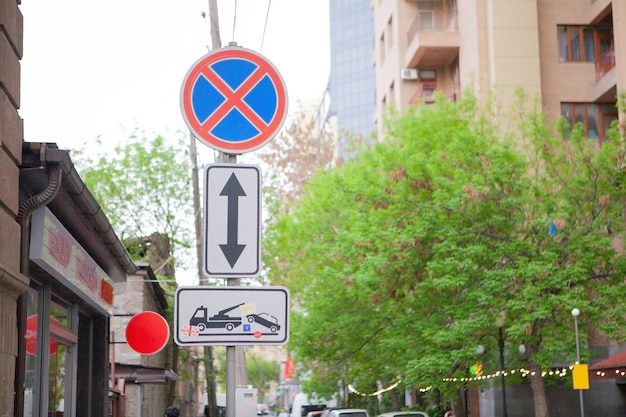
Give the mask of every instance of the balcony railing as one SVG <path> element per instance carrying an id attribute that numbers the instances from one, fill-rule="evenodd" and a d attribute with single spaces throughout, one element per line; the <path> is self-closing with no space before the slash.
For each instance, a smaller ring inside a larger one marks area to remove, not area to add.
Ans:
<path id="1" fill-rule="evenodd" d="M 614 47 L 611 48 L 604 52 L 600 58 L 595 62 L 596 76 L 596 81 L 603 77 L 603 76 L 615 66 L 615 60 Z"/>
<path id="2" fill-rule="evenodd" d="M 450 9 L 448 10 L 420 10 L 408 30 L 407 35 L 409 43 L 420 32 L 457 32 L 458 28 L 457 9 Z"/>
<path id="3" fill-rule="evenodd" d="M 460 83 L 449 82 L 439 83 L 435 81 L 423 81 L 418 84 L 417 89 L 409 101 L 409 104 L 425 103 L 427 104 L 435 102 L 435 91 L 441 91 L 445 97 L 452 101 L 456 101 L 460 99 Z"/>

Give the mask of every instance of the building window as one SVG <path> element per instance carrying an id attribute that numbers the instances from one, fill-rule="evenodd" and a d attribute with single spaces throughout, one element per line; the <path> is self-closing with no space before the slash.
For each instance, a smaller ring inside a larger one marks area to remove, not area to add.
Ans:
<path id="1" fill-rule="evenodd" d="M 24 386 L 24 416 L 55 415 L 74 415 L 76 395 L 77 349 L 77 335 L 78 315 L 76 306 L 63 304 L 54 300 L 54 296 L 49 287 L 37 287 L 30 290 L 27 302 L 26 357 L 26 376 Z"/>
<path id="2" fill-rule="evenodd" d="M 612 32 L 611 28 L 605 27 L 571 26 L 562 25 L 557 27 L 557 33 L 559 53 L 559 62 L 594 62 L 598 59 L 601 52 L 612 46 L 612 36 L 607 42 L 606 31 Z"/>
<path id="3" fill-rule="evenodd" d="M 431 32 L 435 30 L 435 26 L 434 3 L 431 1 L 418 1 L 418 19 L 419 31 L 426 32 Z"/>
<path id="4" fill-rule="evenodd" d="M 613 120 L 617 120 L 617 112 L 615 106 L 611 104 L 579 103 L 561 103 L 561 115 L 566 119 L 570 126 L 574 126 L 580 123 L 584 129 L 584 133 L 589 139 L 596 140 L 600 138 L 604 140 L 608 139 L 607 132 L 610 127 Z"/>
<path id="5" fill-rule="evenodd" d="M 390 16 L 388 21 L 387 24 L 387 31 L 386 29 L 387 37 L 387 49 L 391 49 L 393 45 L 393 25 L 392 16 Z"/>

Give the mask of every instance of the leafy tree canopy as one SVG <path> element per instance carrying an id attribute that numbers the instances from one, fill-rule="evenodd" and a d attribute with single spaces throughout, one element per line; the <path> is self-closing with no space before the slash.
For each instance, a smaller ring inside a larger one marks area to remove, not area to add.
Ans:
<path id="1" fill-rule="evenodd" d="M 580 308 L 584 334 L 597 330 L 611 338 L 623 340 L 624 327 L 619 325 L 625 312 L 623 279 L 626 259 L 621 253 L 625 196 L 624 177 L 625 137 L 614 131 L 603 145 L 584 137 L 580 128 L 567 131 L 561 122 L 554 127 L 547 125 L 542 113 L 520 92 L 518 105 L 513 109 L 517 119 L 505 120 L 480 108 L 471 93 L 458 102 L 446 102 L 441 96 L 434 105 L 419 107 L 389 122 L 385 139 L 370 150 L 365 150 L 341 167 L 318 172 L 307 185 L 295 211 L 279 215 L 269 227 L 265 260 L 272 282 L 289 286 L 296 309 L 292 316 L 290 347 L 312 373 L 310 389 L 321 395 L 336 391 L 338 380 L 367 392 L 376 391 L 376 381 L 392 381 L 400 375 L 406 385 L 415 388 L 431 387 L 451 399 L 457 387 L 444 378 L 466 376 L 470 365 L 477 361 L 476 348 L 478 342 L 496 347 L 494 340 L 482 336 L 497 334 L 496 319 L 502 319 L 507 348 L 507 363 L 518 361 L 535 370 L 574 363 L 575 347 L 571 309 Z M 544 389 L 541 381 L 532 380 L 535 395 Z M 522 343 L 527 350 L 521 359 L 516 348 Z M 503 129 L 512 122 L 516 129 Z"/>
<path id="2" fill-rule="evenodd" d="M 171 243 L 169 257 L 178 249 L 184 250 L 190 247 L 193 237 L 193 225 L 191 175 L 190 161 L 183 134 L 173 139 L 157 135 L 151 138 L 137 131 L 125 142 L 114 147 L 114 151 L 92 159 L 89 152 L 83 152 L 79 157 L 77 163 L 87 186 L 101 204 L 117 234 L 124 240 L 131 238 L 141 238 L 156 234 L 166 235 Z"/>

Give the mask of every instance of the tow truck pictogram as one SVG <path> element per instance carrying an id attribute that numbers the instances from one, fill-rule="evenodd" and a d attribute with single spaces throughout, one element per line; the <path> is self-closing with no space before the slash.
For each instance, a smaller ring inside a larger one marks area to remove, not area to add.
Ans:
<path id="1" fill-rule="evenodd" d="M 207 328 L 224 328 L 228 331 L 231 331 L 242 324 L 242 318 L 230 316 L 225 314 L 241 306 L 246 303 L 242 303 L 237 305 L 221 310 L 217 314 L 207 318 L 207 308 L 203 306 L 198 307 L 191 318 L 189 324 L 197 327 L 199 331 L 203 331 Z"/>

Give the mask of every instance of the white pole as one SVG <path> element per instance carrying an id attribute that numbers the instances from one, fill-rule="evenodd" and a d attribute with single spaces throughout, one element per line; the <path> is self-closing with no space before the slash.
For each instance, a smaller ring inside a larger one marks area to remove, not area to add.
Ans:
<path id="1" fill-rule="evenodd" d="M 576 358 L 577 364 L 580 364 L 580 346 L 579 342 L 578 321 L 578 317 L 580 313 L 580 309 L 574 308 L 571 313 L 574 319 L 575 330 L 576 346 Z M 580 409 L 581 417 L 584 417 L 583 391 L 582 389 L 581 389 L 579 390 L 580 404 Z"/>

